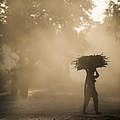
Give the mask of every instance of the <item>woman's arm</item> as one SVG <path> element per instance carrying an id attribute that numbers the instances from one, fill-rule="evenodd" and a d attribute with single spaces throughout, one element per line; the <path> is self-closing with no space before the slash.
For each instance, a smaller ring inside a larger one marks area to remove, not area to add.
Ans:
<path id="1" fill-rule="evenodd" d="M 97 70 L 95 70 L 96 74 L 94 77 L 97 78 L 99 77 L 99 72 L 98 74 Z"/>

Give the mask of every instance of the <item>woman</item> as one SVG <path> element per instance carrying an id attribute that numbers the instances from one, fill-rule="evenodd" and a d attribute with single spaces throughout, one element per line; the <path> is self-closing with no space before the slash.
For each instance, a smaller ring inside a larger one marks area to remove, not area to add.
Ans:
<path id="1" fill-rule="evenodd" d="M 92 98 L 93 98 L 94 105 L 94 109 L 96 114 L 99 114 L 101 112 L 98 112 L 98 95 L 96 90 L 95 85 L 96 80 L 95 79 L 99 77 L 99 73 L 97 72 L 96 68 L 90 68 L 86 69 L 87 76 L 86 77 L 84 91 L 84 100 L 83 113 L 86 114 L 86 109 L 89 103 L 91 97 Z"/>

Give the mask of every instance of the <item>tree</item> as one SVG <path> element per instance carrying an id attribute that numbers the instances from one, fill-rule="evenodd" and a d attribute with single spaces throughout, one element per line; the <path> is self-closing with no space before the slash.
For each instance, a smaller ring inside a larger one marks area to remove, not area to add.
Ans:
<path id="1" fill-rule="evenodd" d="M 11 50 L 19 56 L 19 62 L 17 63 L 19 71 L 23 70 L 24 74 L 26 72 L 24 68 L 26 65 L 26 60 L 28 60 L 27 62 L 27 66 L 30 66 L 31 68 L 30 72 L 27 68 L 27 72 L 28 70 L 31 75 L 33 67 L 35 70 L 35 65 L 40 62 L 45 63 L 45 62 L 48 57 L 45 56 L 45 51 L 47 55 L 50 51 L 47 45 L 52 47 L 53 49 L 53 45 L 56 45 L 56 41 L 57 41 L 57 45 L 57 46 L 62 45 L 62 38 L 65 38 L 64 39 L 64 45 L 70 49 L 66 51 L 65 52 L 64 56 L 69 56 L 73 54 L 73 52 L 79 51 L 86 47 L 87 42 L 85 40 L 85 35 L 81 31 L 78 42 L 76 39 L 74 28 L 75 27 L 84 27 L 85 29 L 89 28 L 92 23 L 92 21 L 89 17 L 90 11 L 92 9 L 92 5 L 91 0 L 52 0 L 49 2 L 46 0 L 13 0 L 11 1 L 6 1 L 6 5 L 8 5 L 7 10 L 8 11 L 7 16 L 6 24 L 2 29 L 2 30 L 5 34 L 6 37 L 3 43 L 3 44 L 7 44 L 11 49 Z M 54 50 L 55 52 L 54 48 L 51 52 L 53 52 L 53 57 L 54 55 Z M 63 52 L 59 51 L 61 52 L 57 54 L 63 54 Z M 39 35 L 39 39 L 35 36 L 37 36 Z M 56 39 L 61 38 L 59 41 Z M 77 51 L 72 51 L 71 49 L 75 50 Z M 62 57 L 59 59 L 63 59 Z M 45 46 L 44 48 L 42 47 Z"/>
<path id="2" fill-rule="evenodd" d="M 84 1 L 82 0 L 76 0 L 78 1 L 72 0 L 60 0 L 62 1 L 56 0 L 52 0 L 49 2 L 46 0 L 24 0 L 18 1 L 14 0 L 7 3 L 9 3 L 9 10 L 7 31 L 8 35 L 8 44 L 18 52 L 19 50 L 19 55 L 22 56 L 33 56 L 38 52 L 33 50 L 32 50 L 34 39 L 30 39 L 31 35 L 31 33 L 35 31 L 35 30 L 39 30 L 39 34 L 41 34 L 41 38 L 44 35 L 43 39 L 49 39 L 45 36 L 50 36 L 50 39 L 57 39 L 57 35 L 62 33 L 63 36 L 68 40 L 73 42 L 75 38 L 74 36 L 75 36 L 74 30 L 73 28 L 77 26 L 78 27 L 85 26 L 83 27 L 88 28 L 92 22 L 89 17 L 90 11 L 92 7 L 91 1 L 89 0 Z M 80 33 L 81 38 L 79 39 L 85 44 L 83 44 L 75 43 L 73 44 L 79 44 L 79 49 L 84 48 L 84 45 L 87 44 L 83 33 Z M 34 45 L 35 45 L 42 40 L 36 40 L 36 44 L 35 42 Z"/>
<path id="3" fill-rule="evenodd" d="M 106 8 L 106 15 L 105 22 L 108 26 L 108 30 L 112 32 L 115 37 L 116 40 L 120 40 L 120 1 L 118 0 L 117 2 L 111 1 L 109 2 L 109 6 L 107 10 Z"/>
<path id="4" fill-rule="evenodd" d="M 6 27 L 7 20 L 7 16 L 8 8 L 7 4 L 5 0 L 0 0 L 0 84 L 1 82 L 0 88 L 0 92 L 3 92 L 6 88 L 7 78 L 8 72 L 7 74 L 6 68 L 4 63 L 4 59 L 5 55 L 4 46 L 3 45 L 6 38 L 6 34 L 4 30 L 5 25 Z"/>

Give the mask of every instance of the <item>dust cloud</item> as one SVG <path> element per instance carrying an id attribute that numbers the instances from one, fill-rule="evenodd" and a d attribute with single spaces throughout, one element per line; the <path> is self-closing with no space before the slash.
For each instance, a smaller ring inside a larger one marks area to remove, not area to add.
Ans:
<path id="1" fill-rule="evenodd" d="M 32 75 L 31 80 L 30 78 L 28 82 L 29 82 L 30 86 L 29 85 L 30 90 L 37 89 L 49 89 L 49 91 L 55 92 L 59 91 L 64 93 L 66 92 L 70 92 L 74 94 L 78 93 L 78 95 L 83 97 L 83 92 L 84 82 L 86 74 L 85 71 L 83 71 L 77 72 L 73 67 L 71 64 L 72 60 L 79 56 L 93 54 L 99 54 L 103 53 L 104 55 L 108 56 L 110 61 L 107 68 L 102 68 L 98 69 L 99 74 L 100 72 L 100 77 L 97 81 L 96 84 L 99 94 L 101 101 L 106 102 L 118 103 L 119 105 L 120 100 L 120 96 L 119 92 L 120 88 L 120 80 L 119 82 L 120 76 L 120 67 L 119 62 L 120 56 L 119 52 L 120 48 L 119 42 L 115 41 L 113 37 L 108 34 L 106 30 L 104 25 L 99 25 L 94 28 L 91 29 L 88 34 L 85 34 L 79 33 L 79 39 L 78 37 L 75 30 L 71 27 L 65 27 L 64 32 L 61 32 L 61 30 L 59 30 L 55 34 L 49 27 L 45 29 L 44 25 L 39 28 L 31 30 L 30 34 L 25 36 L 20 36 L 22 37 L 18 39 L 25 39 L 28 41 L 23 48 L 28 49 L 28 56 L 37 59 L 37 61 L 35 65 L 35 69 L 32 70 Z M 60 10 L 55 11 L 56 7 L 55 6 L 54 11 L 51 12 L 54 14 L 59 13 L 60 17 L 63 12 L 64 11 L 59 11 L 63 8 L 59 8 Z M 45 5 L 51 7 L 48 9 L 52 9 L 53 5 L 51 4 L 46 3 Z M 57 4 L 59 3 L 55 3 L 53 4 Z M 27 74 L 27 70 L 26 73 L 24 74 Z M 65 12 L 64 13 L 66 16 Z"/>
<path id="2" fill-rule="evenodd" d="M 31 34 L 34 36 L 30 38 L 32 38 L 36 41 L 36 45 L 31 43 L 28 47 L 31 47 L 34 53 L 35 57 L 39 56 L 39 61 L 37 64 L 37 69 L 33 78 L 35 82 L 32 82 L 32 87 L 35 88 L 48 88 L 53 89 L 54 93 L 56 91 L 68 92 L 79 93 L 80 96 L 83 96 L 83 92 L 84 82 L 86 74 L 84 70 L 79 72 L 76 71 L 71 65 L 71 61 L 75 59 L 76 57 L 84 55 L 95 54 L 99 54 L 103 53 L 105 55 L 109 57 L 109 62 L 107 67 L 105 68 L 99 68 L 98 70 L 100 74 L 100 76 L 96 83 L 97 90 L 98 90 L 101 101 L 106 102 L 110 102 L 119 104 L 120 99 L 119 90 L 120 89 L 119 80 L 120 75 L 119 60 L 120 57 L 119 52 L 120 47 L 119 46 L 119 41 L 115 41 L 113 37 L 106 31 L 106 27 L 103 25 L 99 25 L 94 28 L 90 30 L 88 34 L 86 34 L 86 40 L 81 40 L 77 41 L 76 38 L 72 37 L 66 38 L 64 34 L 56 35 L 53 36 L 46 31 L 45 32 L 44 34 L 39 31 L 33 31 L 35 32 Z M 81 49 L 83 44 L 87 44 L 87 46 L 84 46 L 84 49 Z M 68 33 L 70 33 L 69 30 Z"/>

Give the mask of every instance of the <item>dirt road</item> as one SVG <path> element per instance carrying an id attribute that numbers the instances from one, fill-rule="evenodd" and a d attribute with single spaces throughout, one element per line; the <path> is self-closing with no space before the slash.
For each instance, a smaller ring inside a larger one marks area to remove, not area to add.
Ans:
<path id="1" fill-rule="evenodd" d="M 82 109 L 83 97 L 79 94 L 81 93 L 71 92 L 61 92 L 55 91 L 53 92 L 47 89 L 39 89 L 41 90 L 37 90 L 29 91 L 29 95 L 28 99 L 24 100 L 22 99 L 14 100 L 1 100 L 0 115 L 1 120 L 43 120 L 62 120 L 66 119 L 71 120 L 87 120 L 88 118 L 92 120 L 96 120 L 99 118 L 95 116 L 94 115 L 92 106 L 92 102 L 90 105 L 88 111 L 90 112 L 91 116 L 86 117 L 81 114 Z M 102 111 L 105 119 L 105 120 L 109 119 L 109 120 L 117 120 L 119 116 L 120 110 L 118 104 L 100 103 L 100 110 Z M 114 116 L 118 116 L 116 118 L 112 117 L 110 118 L 110 115 Z M 104 119 L 102 118 L 103 119 L 98 119 L 100 120 Z M 104 116 L 109 116 L 107 117 Z"/>

